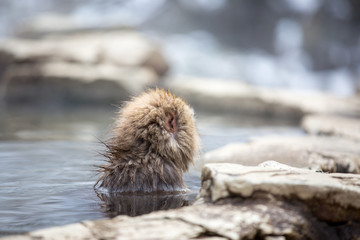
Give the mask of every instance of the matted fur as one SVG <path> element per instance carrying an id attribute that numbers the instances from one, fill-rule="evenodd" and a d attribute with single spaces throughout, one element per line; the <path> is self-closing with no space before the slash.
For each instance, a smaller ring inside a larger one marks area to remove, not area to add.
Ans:
<path id="1" fill-rule="evenodd" d="M 181 191 L 186 189 L 182 176 L 183 172 L 188 170 L 189 166 L 198 150 L 199 142 L 199 138 L 196 127 L 193 110 L 181 98 L 177 97 L 169 92 L 161 89 L 157 89 L 148 91 L 126 103 L 119 111 L 114 130 L 114 137 L 106 144 L 108 149 L 106 155 L 108 159 L 107 163 L 101 166 L 99 170 L 101 174 L 95 186 L 104 187 L 111 191 L 128 192 Z"/>

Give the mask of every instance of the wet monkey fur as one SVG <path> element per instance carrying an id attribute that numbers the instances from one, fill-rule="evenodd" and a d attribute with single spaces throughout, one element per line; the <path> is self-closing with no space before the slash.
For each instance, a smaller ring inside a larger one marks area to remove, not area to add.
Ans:
<path id="1" fill-rule="evenodd" d="M 186 186 L 183 180 L 182 174 L 188 170 L 189 164 L 193 162 L 193 158 L 199 152 L 199 136 L 195 124 L 194 113 L 191 107 L 180 98 L 167 91 L 160 89 L 154 89 L 146 92 L 126 103 L 120 110 L 117 117 L 113 131 L 114 135 L 106 144 L 107 148 L 106 156 L 108 161 L 99 167 L 100 176 L 95 186 L 107 188 L 109 191 L 128 192 L 171 192 L 184 191 Z"/>

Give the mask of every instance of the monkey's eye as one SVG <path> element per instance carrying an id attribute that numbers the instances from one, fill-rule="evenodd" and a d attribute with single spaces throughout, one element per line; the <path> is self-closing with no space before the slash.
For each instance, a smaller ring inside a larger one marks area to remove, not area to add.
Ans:
<path id="1" fill-rule="evenodd" d="M 165 126 L 166 130 L 172 133 L 175 133 L 177 130 L 176 118 L 174 113 L 172 112 L 168 112 L 165 117 Z"/>

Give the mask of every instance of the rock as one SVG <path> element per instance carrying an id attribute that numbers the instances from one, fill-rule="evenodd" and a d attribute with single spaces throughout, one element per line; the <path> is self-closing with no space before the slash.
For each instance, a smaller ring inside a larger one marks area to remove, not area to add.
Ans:
<path id="1" fill-rule="evenodd" d="M 170 239 L 192 239 L 205 233 L 205 229 L 199 226 L 184 222 L 180 219 L 171 219 L 161 216 L 157 217 L 156 215 L 150 218 L 135 217 L 135 218 L 122 216 L 111 219 L 107 219 L 94 221 L 89 221 L 63 226 L 50 228 L 34 231 L 22 236 L 11 236 L 3 238 L 3 240 L 18 239 L 77 239 L 85 239 L 89 240 L 94 239 Z M 217 239 L 224 239 L 222 238 L 214 238 Z"/>
<path id="2" fill-rule="evenodd" d="M 24 39 L 10 39 L 0 43 L 0 84 L 2 91 L 0 96 L 9 101 L 28 101 L 33 99 L 47 102 L 49 96 L 56 100 L 63 99 L 72 101 L 100 101 L 113 103 L 117 100 L 124 100 L 130 95 L 139 93 L 149 86 L 154 86 L 168 69 L 168 65 L 164 59 L 158 47 L 139 34 L 129 31 L 114 31 L 110 32 L 95 32 L 50 36 L 36 40 Z"/>
<path id="3" fill-rule="evenodd" d="M 32 239 L 50 239 L 48 240 L 57 239 L 91 239 L 92 235 L 91 230 L 82 224 L 81 223 L 77 223 L 75 224 L 68 225 L 65 227 L 56 227 L 40 230 L 35 231 L 30 233 L 29 236 Z"/>
<path id="4" fill-rule="evenodd" d="M 264 223 L 260 220 L 253 222 L 261 237 L 270 232 L 274 235 L 297 239 L 358 239 L 360 235 L 359 223 L 360 217 L 360 205 L 358 201 L 360 190 L 360 175 L 354 174 L 330 174 L 318 173 L 313 171 L 295 168 L 272 162 L 256 167 L 249 167 L 233 164 L 208 164 L 204 166 L 202 173 L 202 187 L 199 197 L 199 201 L 216 203 L 218 205 L 231 202 L 235 205 L 244 207 L 244 214 L 250 205 L 256 206 L 245 221 L 249 221 L 263 211 L 264 215 L 260 216 Z M 222 219 L 229 219 L 224 215 Z"/>
<path id="5" fill-rule="evenodd" d="M 27 62 L 62 61 L 71 62 L 90 63 L 94 64 L 101 63 L 111 63 L 120 66 L 142 66 L 153 59 L 160 61 L 155 64 L 162 67 L 153 70 L 161 76 L 167 68 L 167 64 L 164 59 L 158 56 L 162 56 L 157 46 L 147 40 L 141 35 L 135 32 L 129 31 L 114 31 L 112 32 L 95 32 L 76 34 L 72 34 L 56 36 L 51 36 L 41 39 L 32 40 L 28 39 L 9 39 L 1 43 L 0 48 L 0 53 L 9 55 L 13 57 L 13 61 L 18 62 Z"/>
<path id="6" fill-rule="evenodd" d="M 76 30 L 78 30 L 80 27 L 76 22 L 67 16 L 54 13 L 47 13 L 36 16 L 35 18 L 31 19 L 21 26 L 16 30 L 16 35 L 25 36 L 37 36 L 46 33 L 66 32 Z"/>
<path id="7" fill-rule="evenodd" d="M 65 226 L 39 230 L 20 236 L 10 236 L 4 239 L 10 240 L 17 239 L 145 239 L 276 239 L 360 239 L 360 204 L 358 200 L 360 196 L 360 175 L 346 174 L 325 174 L 278 164 L 274 162 L 268 162 L 256 167 L 247 167 L 236 164 L 209 164 L 204 167 L 202 173 L 202 187 L 198 200 L 195 205 L 173 210 L 155 212 L 150 214 L 137 217 L 120 216 L 110 219 L 84 222 Z"/>
<path id="8" fill-rule="evenodd" d="M 196 108 L 203 109 L 210 112 L 220 113 L 229 112 L 250 115 L 263 115 L 271 117 L 285 117 L 299 121 L 303 115 L 310 113 L 355 113 L 360 114 L 360 111 L 356 103 L 352 99 L 340 98 L 323 93 L 309 92 L 297 92 L 289 90 L 272 88 L 270 89 L 252 86 L 241 82 L 219 80 L 203 79 L 187 77 L 178 77 L 173 79 L 169 79 L 166 84 L 171 89 L 177 94 L 188 100 Z"/>
<path id="9" fill-rule="evenodd" d="M 346 137 L 355 140 L 360 141 L 360 118 L 354 118 L 341 116 L 329 115 L 309 115 L 304 117 L 301 124 L 303 129 L 307 132 L 311 134 L 323 135 L 332 136 Z"/>
<path id="10" fill-rule="evenodd" d="M 113 220 L 107 220 L 92 222 L 85 222 L 84 225 L 91 230 L 95 239 L 192 239 L 204 233 L 204 229 L 202 227 L 185 222 L 180 219 L 163 217 L 163 216 L 152 215 L 147 215 L 147 217 L 141 218 L 118 217 Z"/>
<path id="11" fill-rule="evenodd" d="M 181 209 L 155 213 L 134 218 L 122 217 L 117 217 L 109 220 L 89 221 L 77 224 L 40 230 L 21 236 L 10 236 L 2 240 L 29 239 L 143 239 L 209 239 L 213 240 L 232 239 L 268 239 L 265 237 L 278 236 L 282 236 L 286 239 L 342 239 L 337 236 L 337 230 L 340 235 L 345 228 L 350 234 L 355 235 L 357 225 L 354 223 L 339 227 L 328 225 L 317 220 L 299 206 L 275 201 L 270 202 L 265 200 L 248 201 L 236 202 L 224 202 L 220 204 L 213 204 L 209 203 L 187 207 Z"/>
<path id="12" fill-rule="evenodd" d="M 127 25 L 120 24 L 111 24 L 111 26 L 99 26 L 85 25 L 77 19 L 71 16 L 67 15 L 60 14 L 52 12 L 48 12 L 46 13 L 42 13 L 32 18 L 27 19 L 26 23 L 21 23 L 20 25 L 16 24 L 14 31 L 15 36 L 22 38 L 36 39 L 41 38 L 48 36 L 64 35 L 69 34 L 80 33 L 103 32 L 115 31 L 132 30 L 133 28 Z"/>
<path id="13" fill-rule="evenodd" d="M 301 136 L 295 137 L 290 137 L 283 136 L 279 137 L 268 137 L 255 140 L 248 143 L 233 143 L 212 151 L 205 153 L 202 159 L 198 164 L 198 168 L 207 163 L 236 163 L 249 166 L 255 166 L 265 161 L 272 160 L 292 166 L 302 168 L 309 168 L 315 170 L 327 172 L 360 173 L 360 143 L 352 140 L 332 137 Z"/>
<path id="14" fill-rule="evenodd" d="M 100 64 L 94 65 L 88 64 L 61 62 L 51 62 L 47 63 L 36 63 L 18 64 L 9 68 L 5 80 L 3 97 L 7 103 L 45 101 L 55 102 L 114 103 L 128 98 L 128 96 L 138 94 L 144 90 L 146 86 L 154 86 L 158 81 L 158 77 L 154 71 L 149 68 L 143 67 L 128 67 L 116 66 L 112 64 Z"/>
<path id="15" fill-rule="evenodd" d="M 356 200 L 360 198 L 360 175 L 354 174 L 325 174 L 303 169 L 292 168 L 281 165 L 272 164 L 269 166 L 248 167 L 235 164 L 206 164 L 202 171 L 202 188 L 200 192 L 199 197 L 212 202 L 231 197 L 252 198 L 257 194 L 270 194 L 276 197 L 291 200 L 300 200 L 310 207 L 314 215 L 318 218 L 327 222 L 360 221 L 360 202 Z"/>
<path id="16" fill-rule="evenodd" d="M 313 234 L 313 237 L 320 234 L 316 233 L 315 225 L 311 225 L 312 221 L 311 216 L 305 214 L 303 215 L 300 214 L 300 208 L 289 205 L 282 204 L 276 201 L 270 202 L 266 200 L 242 200 L 233 198 L 215 204 L 211 203 L 206 203 L 186 208 L 178 209 L 180 210 L 165 213 L 162 215 L 171 218 L 175 218 L 182 219 L 182 221 L 203 227 L 206 233 L 217 236 L 223 237 L 227 239 L 261 239 L 272 236 L 283 236 L 287 239 L 305 239 Z M 303 229 L 300 231 L 297 229 Z"/>

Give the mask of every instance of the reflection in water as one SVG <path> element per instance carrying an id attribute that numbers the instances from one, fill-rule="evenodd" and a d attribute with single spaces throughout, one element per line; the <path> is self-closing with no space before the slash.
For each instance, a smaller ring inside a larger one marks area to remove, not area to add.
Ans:
<path id="1" fill-rule="evenodd" d="M 136 193 L 130 194 L 126 194 L 117 192 L 109 193 L 100 193 L 95 190 L 99 198 L 102 202 L 100 205 L 103 211 L 106 216 L 111 218 L 120 215 L 137 216 L 160 210 L 165 210 L 178 208 L 190 205 L 195 199 L 197 193 L 185 194 L 163 194 L 159 193 L 149 194 L 140 194 Z"/>

